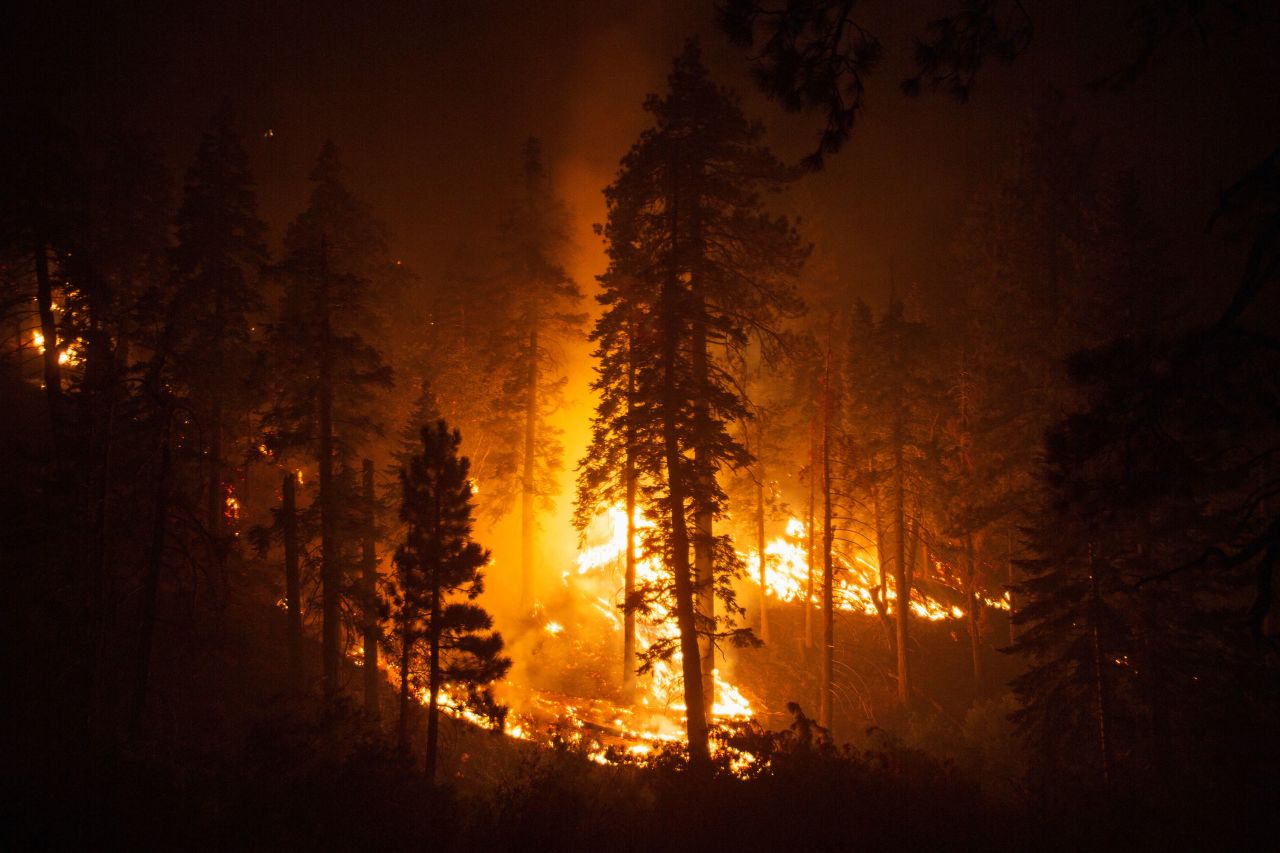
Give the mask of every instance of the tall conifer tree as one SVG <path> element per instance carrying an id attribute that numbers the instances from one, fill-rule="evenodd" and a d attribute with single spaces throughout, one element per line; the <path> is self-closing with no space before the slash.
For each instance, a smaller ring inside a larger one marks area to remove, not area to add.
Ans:
<path id="1" fill-rule="evenodd" d="M 302 452 L 317 462 L 320 515 L 320 553 L 322 600 L 322 653 L 326 693 L 336 694 L 341 660 L 341 597 L 346 575 L 353 567 L 346 564 L 338 490 L 338 465 L 353 477 L 360 444 L 383 427 L 371 402 L 378 390 L 390 386 L 391 374 L 374 342 L 380 328 L 373 287 L 375 279 L 387 266 L 384 231 L 366 206 L 347 189 L 337 147 L 327 142 L 311 175 L 313 188 L 307 209 L 290 225 L 285 238 L 286 257 L 279 268 L 285 284 L 278 318 L 271 329 L 271 375 L 277 380 L 273 403 L 262 419 L 272 448 L 283 453 Z"/>
<path id="2" fill-rule="evenodd" d="M 420 428 L 421 448 L 401 470 L 403 500 L 400 515 L 408 530 L 395 555 L 398 612 L 395 619 L 401 655 L 401 747 L 407 746 L 406 709 L 411 670 L 418 665 L 418 648 L 426 658 L 426 684 L 429 696 L 425 762 L 428 775 L 434 779 L 438 761 L 439 695 L 445 683 L 475 690 L 504 676 L 512 662 L 501 655 L 503 640 L 492 628 L 492 617 L 473 601 L 484 591 L 482 570 L 490 554 L 472 539 L 473 508 L 468 459 L 458 456 L 461 435 L 441 421 Z"/>
<path id="3" fill-rule="evenodd" d="M 624 158 L 616 181 L 605 191 L 610 213 L 603 230 L 611 260 L 601 299 L 609 307 L 597 328 L 597 341 L 615 351 L 602 354 L 600 387 L 607 392 L 597 424 L 629 406 L 631 450 L 646 502 L 659 519 L 644 547 L 671 568 L 670 581 L 646 592 L 673 598 L 679 637 L 650 648 L 649 655 L 681 652 L 691 754 L 695 761 L 705 760 L 713 689 L 714 645 L 717 637 L 750 635 L 727 631 L 729 619 L 716 620 L 712 603 L 719 594 L 731 619 L 738 611 L 729 582 L 740 566 L 728 542 L 711 527 L 726 500 L 716 478 L 719 470 L 747 465 L 751 457 L 730 432 L 730 425 L 747 417 L 747 408 L 712 349 L 739 349 L 755 336 L 769 340 L 777 322 L 801 309 L 792 283 L 807 253 L 789 221 L 766 214 L 760 193 L 782 187 L 791 175 L 760 142 L 764 129 L 744 118 L 736 96 L 710 81 L 695 41 L 690 41 L 675 63 L 666 97 L 651 96 L 644 105 L 655 121 Z"/>

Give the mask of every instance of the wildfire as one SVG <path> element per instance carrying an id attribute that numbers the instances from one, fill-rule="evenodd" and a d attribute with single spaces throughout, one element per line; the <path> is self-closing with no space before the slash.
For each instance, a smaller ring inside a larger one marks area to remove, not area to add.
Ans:
<path id="1" fill-rule="evenodd" d="M 766 569 L 765 588 L 769 597 L 784 602 L 804 602 L 808 593 L 810 575 L 806 548 L 807 528 L 803 521 L 794 517 L 788 520 L 785 534 L 767 542 L 765 548 Z M 838 553 L 833 555 L 836 571 L 833 580 L 833 603 L 836 610 L 873 616 L 878 615 L 877 597 L 881 583 L 879 566 L 862 553 L 854 554 L 852 561 Z M 914 617 L 931 621 L 963 618 L 966 612 L 960 607 L 940 602 L 913 588 L 909 605 Z M 758 587 L 760 580 L 760 555 L 753 549 L 738 553 L 748 567 L 747 579 Z M 896 607 L 897 592 L 892 575 L 884 578 L 884 600 L 880 603 L 890 612 Z M 815 566 L 812 604 L 816 606 L 821 597 L 820 584 L 821 566 Z M 1007 597 L 1000 599 L 983 599 L 988 606 L 1004 609 L 1009 607 Z"/>
<path id="2" fill-rule="evenodd" d="M 599 577 L 605 570 L 619 565 L 624 559 L 627 546 L 627 515 L 624 506 L 616 504 L 606 508 L 588 527 L 587 538 L 600 543 L 581 549 L 576 560 L 576 576 L 588 578 Z M 647 691 L 638 701 L 643 705 L 682 714 L 686 711 L 683 701 L 682 658 L 678 649 L 670 660 L 655 662 Z M 720 719 L 748 719 L 753 713 L 750 703 L 737 687 L 725 680 L 717 670 L 714 674 L 715 692 L 711 716 Z M 676 636 L 677 630 L 667 608 L 658 603 L 647 618 L 637 620 L 637 637 L 641 650 L 659 640 Z M 636 578 L 639 584 L 662 579 L 664 568 L 656 558 L 637 553 Z M 623 623 L 616 604 L 603 595 L 597 595 L 593 603 L 615 631 L 622 631 Z M 641 531 L 652 527 L 654 523 L 637 508 L 633 520 L 638 539 Z"/>
<path id="3" fill-rule="evenodd" d="M 58 354 L 58 363 L 63 366 L 80 364 L 81 360 L 78 344 L 73 341 L 65 346 Z M 32 345 L 42 354 L 45 350 L 45 338 L 40 330 L 32 330 Z"/>
<path id="4" fill-rule="evenodd" d="M 685 712 L 681 659 L 678 649 L 668 661 L 657 661 L 631 704 L 617 704 L 602 698 L 588 699 L 504 683 L 500 693 L 514 708 L 506 722 L 505 733 L 514 738 L 575 745 L 590 760 L 600 763 L 641 760 L 666 744 L 682 741 Z M 627 548 L 627 513 L 621 505 L 611 505 L 600 512 L 587 529 L 586 543 L 561 579 L 586 593 L 586 602 L 610 632 L 622 633 L 624 620 L 619 608 L 618 579 Z M 809 590 L 809 563 L 805 546 L 808 532 L 802 520 L 791 518 L 783 534 L 765 543 L 767 596 L 780 602 L 803 603 Z M 883 589 L 883 603 L 890 612 L 898 600 L 891 576 L 882 581 L 878 565 L 866 554 L 836 555 L 835 607 L 843 612 L 878 615 L 876 603 Z M 749 699 L 719 671 L 715 671 L 712 718 L 719 722 L 748 720 L 756 713 Z M 639 650 L 676 635 L 675 620 L 660 601 L 635 626 Z M 913 590 L 909 604 L 915 617 L 930 620 L 964 617 L 964 610 Z M 493 723 L 444 690 L 440 699 L 443 712 L 482 727 Z M 637 546 L 636 579 L 640 584 L 664 579 L 666 569 L 657 558 L 644 555 Z M 735 771 L 745 774 L 758 758 L 719 743 L 714 750 L 726 753 Z M 754 550 L 739 552 L 749 569 L 747 580 L 759 584 L 760 555 Z M 540 625 L 545 634 L 560 641 L 569 632 L 563 622 L 548 619 Z M 632 521 L 638 535 L 655 524 L 639 510 Z M 989 606 L 1008 608 L 1008 597 L 984 600 Z M 814 607 L 821 589 L 815 589 Z"/>

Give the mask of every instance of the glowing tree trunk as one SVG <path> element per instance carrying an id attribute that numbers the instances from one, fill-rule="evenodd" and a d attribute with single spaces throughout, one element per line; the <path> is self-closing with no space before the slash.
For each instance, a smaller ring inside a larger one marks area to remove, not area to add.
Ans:
<path id="1" fill-rule="evenodd" d="M 529 358 L 525 418 L 521 494 L 521 608 L 527 610 L 533 606 L 535 592 L 534 587 L 534 541 L 536 529 L 535 506 L 535 461 L 538 408 L 538 321 L 534 316 L 529 329 Z"/>
<path id="2" fill-rule="evenodd" d="M 336 528 L 336 507 L 334 503 L 333 466 L 334 444 L 332 409 L 333 400 L 332 359 L 332 337 L 328 286 L 327 245 L 322 237 L 318 294 L 320 329 L 319 385 L 318 389 L 319 451 L 318 455 L 321 526 L 322 634 L 323 683 L 325 695 L 331 698 L 338 694 L 341 659 L 340 636 L 340 595 L 341 573 L 338 554 Z"/>
<path id="3" fill-rule="evenodd" d="M 758 455 L 756 493 L 757 500 L 756 515 L 757 550 L 760 559 L 759 570 L 759 581 L 760 639 L 767 643 L 770 639 L 767 602 L 767 564 L 765 530 L 765 474 L 764 463 L 759 458 L 763 451 L 763 414 L 759 414 L 757 424 L 757 451 Z"/>
<path id="4" fill-rule="evenodd" d="M 636 570 L 636 524 L 635 520 L 637 491 L 635 448 L 635 431 L 631 421 L 635 395 L 635 365 L 633 357 L 628 357 L 628 397 L 627 444 L 625 456 L 625 491 L 627 535 L 624 576 L 624 605 L 629 605 L 635 592 Z M 623 675 L 622 681 L 624 698 L 629 699 L 633 694 L 635 685 L 636 625 L 636 613 L 630 606 L 625 606 L 624 612 Z M 628 347 L 633 353 L 634 347 L 629 339 Z"/>
<path id="5" fill-rule="evenodd" d="M 380 675 L 378 669 L 378 648 L 380 637 L 378 613 L 376 538 L 374 507 L 374 473 L 372 460 L 364 459 L 362 472 L 364 515 L 361 568 L 361 597 L 362 601 L 364 708 L 374 720 L 380 719 Z"/>
<path id="6" fill-rule="evenodd" d="M 908 577 L 907 558 L 907 535 L 905 513 L 904 452 L 904 430 L 903 415 L 900 404 L 894 420 L 893 437 L 893 505 L 896 553 L 894 563 L 895 592 L 896 596 L 895 613 L 898 687 L 898 697 L 901 704 L 909 707 L 911 699 L 910 670 L 908 653 L 911 585 Z"/>
<path id="7" fill-rule="evenodd" d="M 282 484 L 282 512 L 286 601 L 287 611 L 287 639 L 290 679 L 292 688 L 296 690 L 302 686 L 302 633 L 301 590 L 297 525 L 296 490 L 296 476 L 290 472 L 284 476 Z"/>
<path id="8" fill-rule="evenodd" d="M 896 628 L 888 607 L 888 588 L 887 571 L 888 553 L 887 534 L 884 524 L 880 487 L 875 481 L 875 474 L 873 463 L 868 459 L 867 471 L 875 530 L 876 559 L 878 570 L 878 585 L 873 591 L 873 601 L 881 622 L 885 629 L 889 649 L 896 654 Z"/>
<path id="9" fill-rule="evenodd" d="M 981 649 L 980 621 L 982 601 L 977 590 L 977 567 L 975 539 L 974 533 L 970 529 L 964 535 L 964 590 L 967 600 L 967 625 L 970 642 L 973 682 L 975 697 L 981 697 L 984 692 L 985 682 Z M 958 384 L 959 410 L 959 460 L 964 481 L 972 482 L 975 472 L 970 450 L 972 443 L 969 413 L 970 409 L 970 384 L 966 358 L 968 354 L 962 349 Z"/>
<path id="10" fill-rule="evenodd" d="M 694 541 L 695 571 L 697 590 L 697 611 L 705 632 L 699 639 L 702 690 L 708 716 L 714 707 L 714 692 L 715 650 L 712 636 L 715 626 L 715 600 L 713 544 L 713 513 L 710 503 L 713 484 L 707 481 L 712 475 L 706 473 L 706 451 L 700 441 L 695 448 L 695 459 L 699 472 L 694 507 L 695 531 Z M 704 308 L 699 298 L 696 318 L 693 324 L 691 368 L 693 373 L 694 387 L 700 391 L 694 403 L 695 432 L 699 439 L 706 434 L 708 418 L 706 405 L 700 390 L 707 387 L 709 364 L 705 323 L 701 319 Z"/>
<path id="11" fill-rule="evenodd" d="M 975 695 L 980 697 L 984 693 L 985 677 L 981 651 L 980 615 L 982 603 L 977 591 L 975 547 L 973 534 L 967 534 L 965 538 L 965 591 L 967 596 L 968 614 L 967 624 L 970 641 L 972 668 Z"/>
<path id="12" fill-rule="evenodd" d="M 830 444 L 831 427 L 830 422 L 831 395 L 830 388 L 830 349 L 828 345 L 823 382 L 821 455 L 822 460 L 823 524 L 822 624 L 823 628 L 819 707 L 819 724 L 829 729 L 832 721 L 833 701 L 834 625 L 833 576 L 833 549 L 834 543 L 833 512 L 831 495 Z"/>
<path id="13" fill-rule="evenodd" d="M 810 650 L 814 645 L 813 626 L 814 579 L 816 564 L 816 542 L 815 523 L 818 459 L 815 422 L 811 419 L 810 426 L 809 485 L 806 531 L 806 558 L 807 576 L 805 602 L 803 647 Z"/>

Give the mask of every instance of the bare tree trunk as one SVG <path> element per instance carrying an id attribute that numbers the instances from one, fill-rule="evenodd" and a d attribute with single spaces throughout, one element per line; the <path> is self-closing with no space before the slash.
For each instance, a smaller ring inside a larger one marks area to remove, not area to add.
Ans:
<path id="1" fill-rule="evenodd" d="M 361 564 L 364 704 L 365 710 L 375 721 L 380 719 L 380 694 L 381 678 L 378 667 L 378 651 L 380 639 L 377 582 L 376 535 L 374 504 L 374 468 L 372 459 L 364 459 L 362 467 L 363 500 L 365 509 Z"/>
<path id="2" fill-rule="evenodd" d="M 149 686 L 150 665 L 155 631 L 160 581 L 169 521 L 170 483 L 172 464 L 171 429 L 172 410 L 167 401 L 162 407 L 161 414 L 163 421 L 160 446 L 160 457 L 153 504 L 153 521 L 146 573 L 144 577 L 141 599 L 142 608 L 134 690 L 132 700 L 129 727 L 129 740 L 136 740 L 140 734 Z"/>
<path id="3" fill-rule="evenodd" d="M 223 515 L 226 504 L 224 492 L 221 460 L 222 452 L 222 428 L 223 408 L 220 396 L 216 394 L 211 407 L 210 422 L 207 426 L 208 432 L 208 475 L 206 501 L 206 527 L 210 538 L 214 545 L 214 559 L 218 562 L 219 542 L 222 532 Z"/>
<path id="4" fill-rule="evenodd" d="M 1017 636 L 1014 620 L 1015 610 L 1015 604 L 1012 586 L 1015 582 L 1014 564 L 1012 558 L 1012 525 L 1007 530 L 1007 542 L 1006 559 L 1007 581 L 1009 586 L 1008 597 L 1009 606 L 1008 613 L 1008 639 L 1010 647 L 1016 642 Z"/>
<path id="5" fill-rule="evenodd" d="M 760 640 L 769 643 L 769 561 L 764 549 L 764 411 L 756 411 L 755 432 L 755 547 L 760 556 Z"/>
<path id="6" fill-rule="evenodd" d="M 629 700 L 633 696 L 635 687 L 636 633 L 636 613 L 630 605 L 635 591 L 636 571 L 636 525 L 635 521 L 637 490 L 634 429 L 632 425 L 631 410 L 635 392 L 635 366 L 634 359 L 629 352 L 628 367 L 628 401 L 627 444 L 625 456 L 625 472 L 626 533 L 627 539 L 624 575 L 624 635 L 622 688 L 624 699 Z M 629 336 L 628 351 L 633 348 Z"/>
<path id="7" fill-rule="evenodd" d="M 340 592 L 341 580 L 336 527 L 336 508 L 333 492 L 333 466 L 334 442 L 332 416 L 333 391 L 332 384 L 332 336 L 328 288 L 327 243 L 322 236 L 318 294 L 320 321 L 319 410 L 319 477 L 321 528 L 322 630 L 322 656 L 324 692 L 330 700 L 338 695 L 341 662 L 340 633 Z"/>
<path id="8" fill-rule="evenodd" d="M 814 643 L 813 630 L 813 607 L 816 546 L 815 527 L 816 483 L 818 474 L 815 429 L 812 419 L 810 423 L 809 484 L 806 532 L 806 559 L 807 575 L 805 599 L 803 645 L 806 650 L 812 648 Z"/>
<path id="9" fill-rule="evenodd" d="M 662 295 L 663 345 L 663 424 L 664 458 L 668 482 L 668 510 L 670 517 L 672 541 L 672 569 L 674 576 L 676 615 L 680 639 L 687 733 L 691 764 L 704 769 L 710 765 L 708 737 L 707 703 L 704 695 L 694 597 L 694 586 L 689 564 L 690 542 L 686 520 L 685 470 L 687 462 L 681 450 L 678 429 L 681 409 L 675 373 L 680 327 L 674 280 L 664 284 Z"/>
<path id="10" fill-rule="evenodd" d="M 431 618 L 429 640 L 429 698 L 426 749 L 426 773 L 431 782 L 435 783 L 438 758 L 438 740 L 439 714 L 438 699 L 441 679 L 440 658 L 441 626 L 440 628 L 441 596 L 440 582 L 437 570 L 437 576 L 432 589 Z"/>
<path id="11" fill-rule="evenodd" d="M 95 400 L 96 413 L 92 439 L 100 467 L 93 500 L 94 536 L 90 559 L 90 586 L 87 609 L 91 633 L 92 650 L 87 661 L 85 715 L 86 724 L 91 731 L 98 723 L 98 709 L 102 707 L 107 626 L 109 622 L 107 585 L 111 573 L 111 548 L 114 537 L 112 503 L 112 490 L 116 447 L 114 430 L 116 419 L 119 375 L 122 363 L 121 353 L 127 353 L 128 330 L 121 325 L 118 335 L 118 351 L 111 351 L 109 336 L 96 332 L 94 339 L 102 342 L 101 354 L 110 364 L 109 372 Z M 96 438 L 100 427 L 101 439 Z"/>
<path id="12" fill-rule="evenodd" d="M 882 624 L 885 628 L 888 646 L 891 652 L 896 656 L 896 629 L 894 621 L 889 611 L 887 598 L 888 582 L 886 567 L 886 556 L 888 552 L 879 486 L 874 480 L 874 473 L 872 463 L 868 461 L 868 474 L 871 479 L 870 487 L 875 535 L 876 558 L 878 571 L 878 584 L 873 593 L 873 601 Z"/>
<path id="13" fill-rule="evenodd" d="M 905 512 L 904 457 L 904 432 L 903 415 L 900 407 L 895 414 L 893 437 L 894 469 L 894 490 L 893 506 L 896 540 L 895 568 L 897 673 L 898 677 L 898 699 L 903 706 L 909 707 L 911 703 L 911 691 L 909 657 L 909 630 L 911 586 L 907 568 L 907 536 Z"/>
<path id="14" fill-rule="evenodd" d="M 833 511 L 831 496 L 830 440 L 831 436 L 830 412 L 831 402 L 831 367 L 830 336 L 825 358 L 822 406 L 822 436 L 821 451 L 822 459 L 823 529 L 822 621 L 823 631 L 820 686 L 819 725 L 831 729 L 834 695 L 833 676 L 834 652 L 833 548 L 834 544 Z"/>
<path id="15" fill-rule="evenodd" d="M 756 521 L 757 545 L 760 562 L 759 569 L 759 578 L 760 592 L 759 599 L 760 621 L 760 639 L 767 644 L 770 640 L 770 635 L 768 613 L 768 589 L 765 520 L 765 493 L 763 463 L 758 463 L 759 475 L 757 486 L 757 506 Z"/>
<path id="16" fill-rule="evenodd" d="M 1095 685 L 1095 707 L 1102 780 L 1105 787 L 1111 787 L 1112 760 L 1108 721 L 1109 711 L 1109 698 L 1104 675 L 1099 625 L 1101 601 L 1096 578 L 1093 546 L 1091 542 L 1088 547 L 1090 598 L 1088 612 Z"/>
<path id="17" fill-rule="evenodd" d="M 287 472 L 282 481 L 282 509 L 287 617 L 287 640 L 290 678 L 292 688 L 298 691 L 302 686 L 302 635 L 301 586 L 299 566 L 299 549 L 297 527 L 296 488 L 296 475 Z"/>
<path id="18" fill-rule="evenodd" d="M 219 585 L 225 589 L 226 579 L 224 545 L 222 538 L 226 505 L 223 468 L 224 400 L 220 389 L 217 384 L 222 381 L 222 339 L 225 329 L 225 313 L 221 289 L 215 288 L 212 324 L 215 343 L 209 354 L 212 364 L 212 372 L 215 377 L 212 396 L 209 422 L 206 426 L 208 437 L 207 530 L 210 553 L 211 570 Z"/>
<path id="19" fill-rule="evenodd" d="M 538 321 L 535 316 L 530 326 L 529 335 L 530 356 L 528 366 L 521 493 L 521 609 L 527 611 L 532 608 L 535 594 L 534 562 L 535 514 L 535 465 L 539 370 L 538 355 Z"/>
<path id="20" fill-rule="evenodd" d="M 965 589 L 968 601 L 968 631 L 970 639 L 973 681 L 975 696 L 980 698 L 985 691 L 985 677 L 982 657 L 980 627 L 981 599 L 977 592 L 975 547 L 973 534 L 965 534 Z"/>
<path id="21" fill-rule="evenodd" d="M 714 484 L 710 480 L 714 475 L 707 472 L 706 449 L 701 445 L 709 423 L 703 391 L 708 385 L 709 363 L 703 301 L 699 297 L 693 326 L 691 364 L 695 388 L 699 390 L 694 402 L 695 433 L 699 438 L 694 450 L 695 464 L 699 470 L 697 494 L 694 498 L 695 533 L 693 542 L 695 562 L 696 589 L 698 614 L 706 632 L 699 637 L 701 677 L 709 724 L 714 708 L 714 696 L 715 650 L 712 635 L 715 629 L 715 604 L 713 538 L 713 512 L 710 502 Z"/>
<path id="22" fill-rule="evenodd" d="M 414 642 L 410 621 L 406 616 L 401 619 L 401 644 L 400 665 L 399 712 L 397 728 L 397 742 L 399 751 L 403 754 L 407 755 L 409 751 L 408 719 L 411 702 L 409 686 L 411 655 Z"/>

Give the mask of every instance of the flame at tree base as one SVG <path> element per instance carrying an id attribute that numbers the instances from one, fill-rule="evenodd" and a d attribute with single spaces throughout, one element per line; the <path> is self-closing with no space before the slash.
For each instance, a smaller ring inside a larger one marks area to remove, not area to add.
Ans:
<path id="1" fill-rule="evenodd" d="M 654 661 L 647 675 L 637 678 L 634 701 L 605 697 L 618 689 L 601 684 L 596 696 L 588 698 L 559 690 L 511 681 L 496 686 L 499 699 L 511 708 L 503 731 L 512 738 L 580 750 L 590 759 L 603 764 L 635 762 L 685 741 L 686 724 L 681 658 L 678 650 L 668 659 Z M 583 618 L 576 622 L 557 609 L 551 618 L 535 612 L 539 643 L 565 644 L 565 655 L 598 654 L 601 640 L 620 649 L 623 626 L 621 576 L 627 545 L 627 519 L 623 506 L 613 505 L 601 512 L 588 528 L 574 567 L 562 573 L 561 580 L 568 608 Z M 771 601 L 803 607 L 812 587 L 806 550 L 807 528 L 799 519 L 791 518 L 784 534 L 765 543 L 765 591 Z M 864 553 L 836 555 L 833 604 L 840 612 L 876 616 L 896 609 L 898 596 L 891 577 L 881 579 L 879 567 Z M 711 726 L 746 723 L 757 715 L 755 704 L 717 670 Z M 677 635 L 671 611 L 658 603 L 635 626 L 640 650 Z M 964 619 L 965 609 L 913 589 L 909 603 L 913 617 L 930 621 Z M 493 722 L 443 690 L 440 701 L 443 712 L 487 729 Z M 713 737 L 713 752 L 726 757 L 733 772 L 748 773 L 757 759 Z M 636 563 L 637 584 L 662 580 L 667 569 L 652 557 L 639 554 Z M 748 570 L 743 582 L 760 589 L 760 555 L 755 549 L 738 552 Z M 1008 597 L 982 600 L 985 606 L 1008 610 Z M 639 511 L 634 521 L 637 532 L 653 525 Z M 819 607 L 820 588 L 808 606 Z M 939 590 L 959 597 L 956 591 L 941 585 Z"/>

